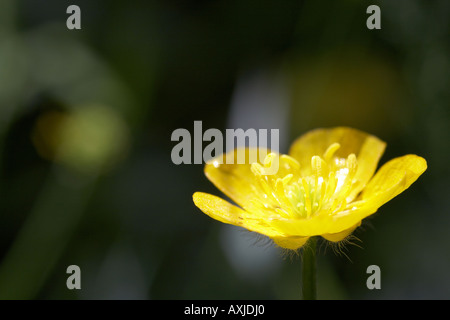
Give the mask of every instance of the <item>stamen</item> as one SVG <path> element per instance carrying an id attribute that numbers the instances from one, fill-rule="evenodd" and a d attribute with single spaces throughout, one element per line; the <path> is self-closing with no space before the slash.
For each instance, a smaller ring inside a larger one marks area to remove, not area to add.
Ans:
<path id="1" fill-rule="evenodd" d="M 286 218 L 301 218 L 306 219 L 317 214 L 335 214 L 353 205 L 349 199 L 354 186 L 354 178 L 358 167 L 356 155 L 351 153 L 347 158 L 336 157 L 335 153 L 340 147 L 340 143 L 333 143 L 327 149 L 322 157 L 317 155 L 311 158 L 310 176 L 301 176 L 299 162 L 290 156 L 271 153 L 266 156 L 263 163 L 251 163 L 251 170 L 256 178 L 255 191 L 262 195 L 261 202 L 253 202 L 262 208 L 269 209 Z M 271 166 L 277 163 L 273 161 L 279 161 L 283 171 L 275 175 L 269 175 L 268 171 Z"/>
<path id="2" fill-rule="evenodd" d="M 282 178 L 283 186 L 285 186 L 289 183 L 293 176 L 293 174 L 290 174 L 286 175 L 283 179 Z"/>
<path id="3" fill-rule="evenodd" d="M 338 143 L 332 143 L 327 149 L 324 154 L 324 158 L 326 162 L 329 162 L 332 158 L 333 157 L 335 152 L 340 148 L 340 144 Z"/>
<path id="4" fill-rule="evenodd" d="M 251 170 L 256 176 L 260 176 L 264 175 L 264 169 L 261 164 L 255 162 L 251 164 Z"/>
<path id="5" fill-rule="evenodd" d="M 305 203 L 306 215 L 308 218 L 311 214 L 312 210 L 311 206 L 310 193 L 309 186 L 306 180 L 307 179 L 301 179 L 302 187 L 303 185 L 303 190 L 305 198 Z"/>
<path id="6" fill-rule="evenodd" d="M 285 193 L 284 188 L 283 180 L 281 179 L 277 179 L 277 181 L 275 184 L 275 189 L 276 199 L 282 208 L 285 208 L 285 210 L 288 210 L 288 213 L 292 214 L 292 207 L 290 202 Z"/>
<path id="7" fill-rule="evenodd" d="M 354 155 L 353 153 L 349 155 L 347 159 L 347 166 L 352 174 L 353 173 L 356 171 L 357 167 L 357 160 L 355 154 Z"/>
<path id="8" fill-rule="evenodd" d="M 280 159 L 285 165 L 287 170 L 298 171 L 300 168 L 300 163 L 295 159 L 290 156 L 286 155 L 281 155 Z"/>
<path id="9" fill-rule="evenodd" d="M 313 156 L 311 160 L 311 166 L 313 170 L 313 173 L 317 176 L 315 177 L 322 176 L 323 171 L 325 162 L 318 156 Z"/>
<path id="10" fill-rule="evenodd" d="M 336 189 L 336 173 L 333 171 L 329 173 L 328 178 L 325 194 L 324 199 L 330 199 L 334 193 Z"/>
<path id="11" fill-rule="evenodd" d="M 264 160 L 264 167 L 268 168 L 271 167 L 272 162 L 276 157 L 277 155 L 274 153 L 270 153 L 267 155 L 266 156 Z"/>
<path id="12" fill-rule="evenodd" d="M 267 178 L 268 177 L 263 174 L 265 173 L 264 168 L 261 164 L 255 162 L 251 164 L 251 170 L 255 176 L 256 180 L 262 191 L 266 198 L 273 196 L 273 189 L 269 184 L 269 182 Z"/>
<path id="13" fill-rule="evenodd" d="M 287 196 L 291 202 L 292 206 L 299 217 L 303 217 L 305 216 L 304 207 L 305 207 L 304 202 L 304 197 L 303 193 L 300 188 L 299 184 L 296 182 L 289 184 L 289 187 L 290 191 L 289 191 Z"/>

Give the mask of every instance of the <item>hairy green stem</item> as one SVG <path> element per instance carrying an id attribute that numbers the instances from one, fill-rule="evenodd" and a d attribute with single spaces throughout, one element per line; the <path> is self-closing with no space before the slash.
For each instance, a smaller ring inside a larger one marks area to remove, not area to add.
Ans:
<path id="1" fill-rule="evenodd" d="M 303 250 L 303 254 L 302 258 L 303 262 L 302 273 L 302 292 L 304 300 L 315 300 L 317 295 L 316 280 L 316 253 L 317 237 L 311 237 L 308 242 L 305 246 Z"/>

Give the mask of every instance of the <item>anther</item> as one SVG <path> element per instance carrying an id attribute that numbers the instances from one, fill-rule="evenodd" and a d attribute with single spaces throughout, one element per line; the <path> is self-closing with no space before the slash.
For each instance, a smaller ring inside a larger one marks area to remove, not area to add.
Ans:
<path id="1" fill-rule="evenodd" d="M 347 167 L 348 167 L 350 172 L 352 172 L 356 170 L 357 166 L 357 160 L 355 154 L 354 155 L 353 153 L 349 155 L 347 159 Z"/>
<path id="2" fill-rule="evenodd" d="M 333 157 L 335 152 L 340 148 L 340 144 L 338 143 L 332 143 L 327 149 L 324 154 L 324 158 L 326 162 L 330 162 L 328 161 Z"/>
<path id="3" fill-rule="evenodd" d="M 289 174 L 287 175 L 283 178 L 282 179 L 283 186 L 285 186 L 289 183 L 293 176 L 293 174 Z"/>
<path id="4" fill-rule="evenodd" d="M 276 157 L 277 155 L 274 153 L 270 153 L 267 155 L 266 156 L 264 160 L 264 167 L 268 168 L 269 167 L 271 166 L 272 162 Z"/>
<path id="5" fill-rule="evenodd" d="M 323 175 L 324 163 L 324 161 L 318 156 L 313 156 L 311 160 L 311 166 L 313 170 L 313 173 L 318 177 Z"/>

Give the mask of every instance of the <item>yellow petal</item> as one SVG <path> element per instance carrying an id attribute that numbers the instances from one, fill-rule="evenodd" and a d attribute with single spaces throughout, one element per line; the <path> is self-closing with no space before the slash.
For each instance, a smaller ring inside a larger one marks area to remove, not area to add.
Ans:
<path id="1" fill-rule="evenodd" d="M 322 234 L 321 236 L 327 240 L 331 241 L 332 242 L 338 242 L 343 240 L 353 232 L 357 227 L 361 225 L 361 220 L 360 222 L 346 230 L 336 233 L 331 233 Z"/>
<path id="2" fill-rule="evenodd" d="M 384 204 L 405 190 L 426 170 L 427 166 L 425 159 L 415 155 L 407 155 L 392 160 L 383 165 L 371 180 L 363 191 L 359 201 L 349 203 L 346 210 L 330 216 L 318 214 L 310 219 L 276 219 L 270 222 L 273 227 L 288 235 L 308 236 L 323 235 L 330 238 L 338 239 L 347 235 L 366 217 L 374 213 Z"/>
<path id="3" fill-rule="evenodd" d="M 359 201 L 348 204 L 349 209 L 341 212 L 333 217 L 334 222 L 328 232 L 333 233 L 339 232 L 344 230 L 350 226 L 357 224 L 361 220 L 374 213 L 384 204 L 408 188 L 427 168 L 426 160 L 416 155 L 406 155 L 391 160 L 382 166 L 368 184 L 361 194 Z"/>
<path id="4" fill-rule="evenodd" d="M 386 143 L 374 136 L 356 129 L 345 127 L 337 127 L 326 129 L 318 129 L 308 132 L 297 139 L 292 145 L 288 154 L 300 162 L 302 175 L 309 175 L 313 172 L 310 165 L 312 156 L 324 156 L 330 145 L 335 152 L 335 156 L 341 158 L 346 158 L 352 153 L 356 155 L 358 168 L 353 179 L 352 190 L 347 199 L 350 201 L 355 198 L 364 187 L 373 175 L 376 169 L 379 160 L 385 149 Z M 341 146 L 336 149 L 336 143 Z"/>
<path id="5" fill-rule="evenodd" d="M 334 222 L 330 217 L 322 215 L 318 215 L 307 219 L 275 219 L 270 222 L 272 226 L 287 236 L 295 236 L 308 237 L 318 235 L 325 233 L 332 233 L 331 229 Z M 338 231 L 344 230 L 344 228 Z"/>
<path id="6" fill-rule="evenodd" d="M 425 159 L 416 155 L 406 155 L 391 160 L 382 166 L 368 184 L 361 195 L 362 200 L 370 200 L 372 197 L 380 206 L 407 189 L 412 183 L 416 181 L 421 174 L 427 169 L 427 164 Z"/>
<path id="7" fill-rule="evenodd" d="M 205 165 L 204 172 L 207 178 L 221 191 L 235 202 L 242 207 L 253 198 L 259 196 L 259 190 L 256 186 L 255 181 L 254 174 L 251 169 L 251 165 L 250 160 L 257 159 L 258 153 L 257 149 L 240 148 L 233 150 L 210 161 Z M 244 154 L 246 159 L 244 164 L 238 164 L 238 154 Z M 233 164 L 229 164 L 230 158 L 235 160 Z"/>
<path id="8" fill-rule="evenodd" d="M 263 220 L 220 198 L 210 194 L 199 192 L 193 194 L 193 200 L 196 206 L 212 218 L 224 223 L 230 224 L 246 228 L 251 231 L 256 232 L 271 237 L 276 237 L 283 236 L 283 234 L 279 232 L 269 225 Z"/>
<path id="9" fill-rule="evenodd" d="M 288 249 L 296 250 L 303 246 L 307 241 L 310 237 L 290 236 L 292 237 L 274 237 L 272 238 L 275 243 L 279 246 Z"/>
<path id="10" fill-rule="evenodd" d="M 265 149 L 261 148 L 257 149 L 253 148 L 238 148 L 216 158 L 208 162 L 205 166 L 204 171 L 207 178 L 221 191 L 241 207 L 246 209 L 253 207 L 252 202 L 256 199 L 265 199 L 271 196 L 272 190 L 258 181 L 255 176 L 258 172 L 262 174 L 268 164 L 264 165 L 265 159 L 267 163 L 266 154 L 270 156 L 267 158 L 272 160 L 273 156 Z M 267 176 L 269 182 L 278 178 L 284 179 L 289 174 L 293 174 L 297 178 L 299 173 L 298 169 L 299 165 L 297 161 L 286 155 L 281 155 L 277 161 L 271 161 L 279 166 L 278 170 L 276 174 Z M 245 161 L 245 164 L 239 164 L 237 160 L 241 158 L 241 154 Z M 234 159 L 234 163 L 229 164 L 229 159 Z M 253 165 L 253 171 L 251 166 L 254 160 L 258 163 Z M 269 204 L 270 199 L 266 201 Z"/>

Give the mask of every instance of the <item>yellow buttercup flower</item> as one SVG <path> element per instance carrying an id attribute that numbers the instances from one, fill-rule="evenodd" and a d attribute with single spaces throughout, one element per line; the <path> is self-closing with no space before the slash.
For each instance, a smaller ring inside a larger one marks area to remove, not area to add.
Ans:
<path id="1" fill-rule="evenodd" d="M 377 211 L 379 207 L 408 188 L 428 168 L 425 159 L 416 155 L 407 155 L 393 159 L 386 163 L 374 174 L 379 160 L 387 144 L 376 137 L 355 129 L 344 127 L 338 127 L 329 129 L 317 129 L 309 132 L 297 139 L 292 145 L 288 155 L 269 153 L 262 162 L 256 162 L 249 164 L 230 164 L 214 159 L 206 164 L 204 171 L 207 177 L 213 184 L 238 205 L 238 207 L 220 198 L 210 194 L 199 192 L 194 193 L 193 198 L 195 205 L 212 218 L 222 222 L 242 227 L 269 237 L 279 246 L 288 249 L 297 249 L 304 245 L 311 236 L 320 236 L 335 243 L 346 238 L 360 225 L 362 220 Z M 247 159 L 256 159 L 255 154 L 264 150 L 247 148 L 230 151 L 235 157 L 238 152 L 245 152 Z M 278 161 L 278 170 L 276 174 L 268 174 L 268 170 L 273 161 Z M 222 160 L 233 155 L 222 155 Z"/>

